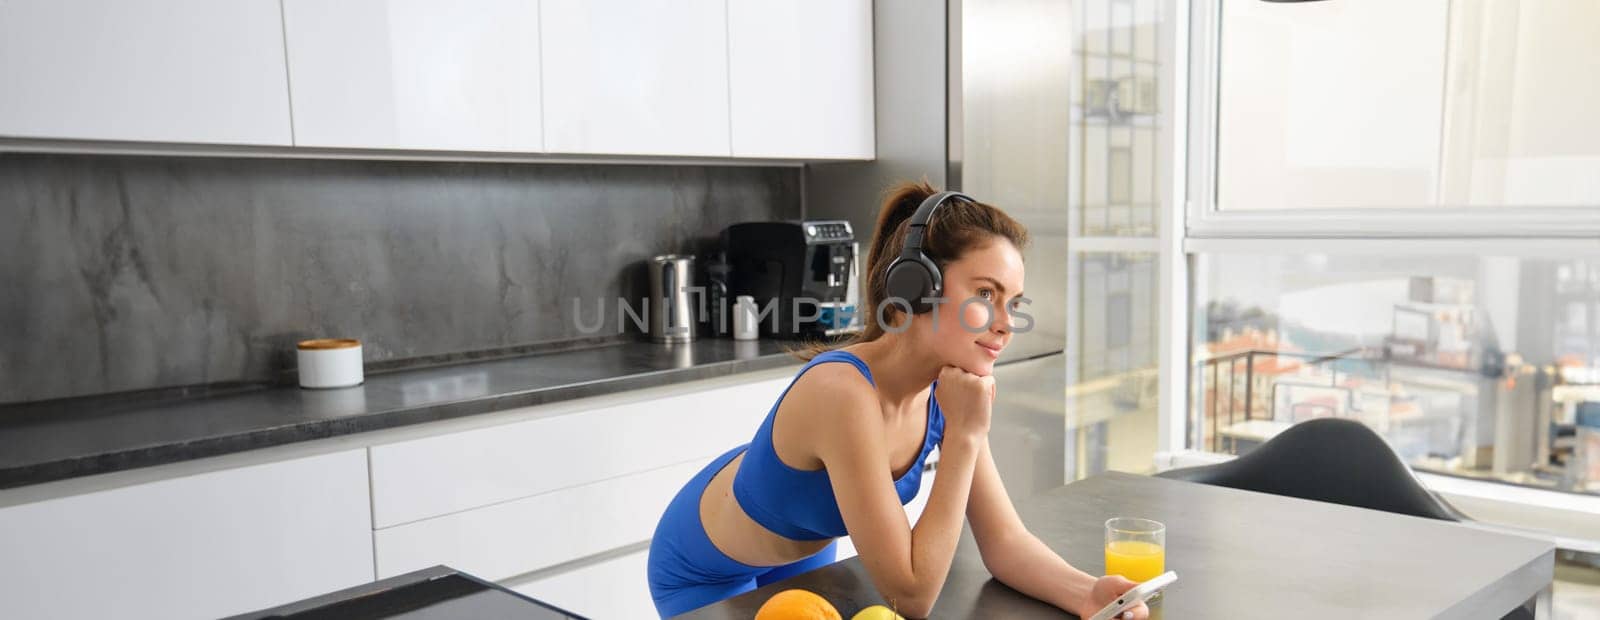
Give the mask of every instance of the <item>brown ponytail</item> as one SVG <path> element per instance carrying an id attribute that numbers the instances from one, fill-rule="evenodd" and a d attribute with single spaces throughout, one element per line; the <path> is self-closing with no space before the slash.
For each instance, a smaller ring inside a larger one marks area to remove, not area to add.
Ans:
<path id="1" fill-rule="evenodd" d="M 938 192 L 925 181 L 912 182 L 906 181 L 892 186 L 885 192 L 864 266 L 860 271 L 861 279 L 856 285 L 862 287 L 856 312 L 863 325 L 862 331 L 838 343 L 814 342 L 789 352 L 800 359 L 808 360 L 827 350 L 878 339 L 886 333 L 876 314 L 878 306 L 887 296 L 885 277 L 889 265 L 901 252 L 907 232 L 907 223 L 923 201 Z M 924 239 L 924 250 L 941 268 L 958 259 L 969 250 L 989 242 L 998 237 L 1010 241 L 1019 252 L 1025 249 L 1029 241 L 1028 232 L 1023 225 L 996 207 L 962 200 L 945 201 L 930 221 Z M 884 323 L 896 324 L 901 313 L 896 305 L 885 307 Z"/>

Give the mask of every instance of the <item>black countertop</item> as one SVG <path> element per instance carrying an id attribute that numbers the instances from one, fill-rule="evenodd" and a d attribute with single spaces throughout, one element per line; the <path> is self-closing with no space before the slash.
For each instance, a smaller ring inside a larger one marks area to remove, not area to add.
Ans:
<path id="1" fill-rule="evenodd" d="M 1017 511 L 1029 530 L 1054 551 L 1086 573 L 1104 573 L 1104 523 L 1110 517 L 1137 516 L 1165 523 L 1165 567 L 1180 577 L 1151 608 L 1151 618 L 1216 619 L 1269 618 L 1499 618 L 1551 584 L 1555 549 L 1549 542 L 1487 531 L 1459 524 L 1321 502 L 1109 471 L 1018 502 Z M 999 583 L 986 569 L 969 528 L 965 530 L 933 612 L 933 618 L 1062 618 L 1072 616 Z M 868 605 L 883 604 L 859 556 L 779 581 L 677 617 L 683 620 L 747 620 L 773 593 L 792 588 L 806 588 L 828 599 L 846 618 Z"/>
<path id="2" fill-rule="evenodd" d="M 631 341 L 588 348 L 369 375 L 362 386 L 330 390 L 305 390 L 292 386 L 213 390 L 207 394 L 159 397 L 124 395 L 0 406 L 0 489 L 157 465 L 299 442 L 766 369 L 802 363 L 783 350 L 792 343 L 770 340 L 744 341 L 702 339 L 692 343 L 668 345 Z"/>
<path id="3" fill-rule="evenodd" d="M 451 620 L 471 618 L 490 618 L 512 620 L 585 620 L 582 616 L 540 602 L 471 575 L 440 565 L 256 612 L 230 617 L 224 620 L 378 620 L 400 618 L 415 620 Z"/>

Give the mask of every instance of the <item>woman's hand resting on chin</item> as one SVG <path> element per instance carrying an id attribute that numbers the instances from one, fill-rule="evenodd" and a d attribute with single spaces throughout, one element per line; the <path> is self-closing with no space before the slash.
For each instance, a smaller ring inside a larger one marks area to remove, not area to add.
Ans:
<path id="1" fill-rule="evenodd" d="M 954 366 L 945 366 L 940 373 L 934 397 L 945 417 L 945 437 L 984 438 L 990 427 L 992 403 L 996 392 L 994 378 L 990 376 L 981 376 Z"/>

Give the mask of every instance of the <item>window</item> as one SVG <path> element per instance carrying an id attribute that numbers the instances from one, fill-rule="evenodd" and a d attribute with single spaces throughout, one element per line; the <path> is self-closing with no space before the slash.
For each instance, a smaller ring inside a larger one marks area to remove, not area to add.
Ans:
<path id="1" fill-rule="evenodd" d="M 1073 464 L 1082 476 L 1107 470 L 1149 472 L 1154 466 L 1152 458 L 1158 449 L 1159 349 L 1158 345 L 1160 296 L 1157 254 L 1090 252 L 1074 255 L 1068 277 L 1075 292 L 1069 340 L 1067 401 L 1069 422 L 1079 461 Z"/>
<path id="2" fill-rule="evenodd" d="M 1164 27 L 1163 3 L 1156 0 L 1106 0 L 1081 3 L 1079 20 L 1080 37 L 1074 53 L 1073 79 L 1072 140 L 1068 159 L 1075 161 L 1069 183 L 1077 233 L 1084 236 L 1156 237 L 1161 196 L 1159 166 L 1160 132 L 1164 130 L 1160 106 L 1162 73 L 1159 53 L 1163 51 L 1156 34 Z"/>
<path id="3" fill-rule="evenodd" d="M 1069 480 L 1109 470 L 1149 473 L 1155 469 L 1155 455 L 1163 450 L 1161 425 L 1162 315 L 1174 302 L 1163 294 L 1163 281 L 1173 273 L 1166 260 L 1175 248 L 1171 183 L 1174 104 L 1174 4 L 1163 0 L 1099 0 L 1075 4 L 1069 147 L 1067 270 L 1067 384 Z"/>
<path id="4" fill-rule="evenodd" d="M 1426 0 L 1271 3 L 1254 0 L 1194 0 L 1189 14 L 1185 250 L 1191 287 L 1187 332 L 1185 414 L 1167 411 L 1165 417 L 1182 417 L 1184 444 L 1195 451 L 1246 452 L 1289 425 L 1315 417 L 1348 417 L 1369 424 L 1418 470 L 1591 495 L 1600 476 L 1600 340 L 1600 279 L 1600 118 L 1581 103 L 1600 96 L 1600 76 L 1587 67 L 1600 51 L 1592 26 L 1600 21 L 1600 4 L 1585 2 Z"/>
<path id="5" fill-rule="evenodd" d="M 1299 209 L 1490 208 L 1592 207 L 1600 204 L 1600 118 L 1588 103 L 1600 98 L 1600 77 L 1591 68 L 1600 48 L 1593 25 L 1600 22 L 1600 3 L 1564 1 L 1347 0 L 1302 5 L 1222 0 L 1220 16 L 1216 208 L 1225 212 Z"/>
<path id="6" fill-rule="evenodd" d="M 1419 470 L 1499 480 L 1564 491 L 1600 494 L 1600 372 L 1600 258 L 1600 254 L 1566 257 L 1459 254 L 1267 253 L 1222 252 L 1197 255 L 1191 377 L 1192 443 L 1212 452 L 1243 453 L 1292 424 L 1323 416 L 1360 420 L 1386 437 L 1402 458 Z"/>

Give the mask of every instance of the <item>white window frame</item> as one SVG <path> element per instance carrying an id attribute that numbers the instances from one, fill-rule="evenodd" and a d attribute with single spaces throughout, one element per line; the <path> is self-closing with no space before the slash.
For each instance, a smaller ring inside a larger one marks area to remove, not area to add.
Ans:
<path id="1" fill-rule="evenodd" d="M 1170 84 L 1162 108 L 1172 112 L 1159 139 L 1158 151 L 1170 154 L 1158 163 L 1161 180 L 1159 235 L 1159 286 L 1160 294 L 1158 350 L 1160 386 L 1158 404 L 1156 468 L 1163 469 L 1172 462 L 1172 455 L 1188 450 L 1189 378 L 1190 305 L 1190 263 L 1184 249 L 1187 207 L 1188 185 L 1190 120 L 1189 105 L 1193 77 L 1176 79 L 1191 74 L 1193 2 L 1187 0 L 1172 0 L 1171 19 L 1163 23 L 1162 39 L 1172 41 L 1172 61 L 1162 63 L 1161 83 Z"/>

